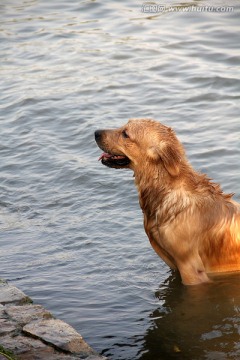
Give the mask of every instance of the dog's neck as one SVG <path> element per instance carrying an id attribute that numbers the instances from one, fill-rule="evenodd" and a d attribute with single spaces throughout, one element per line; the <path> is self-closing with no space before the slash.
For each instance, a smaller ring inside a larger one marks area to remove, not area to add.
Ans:
<path id="1" fill-rule="evenodd" d="M 150 171 L 138 172 L 134 172 L 135 178 L 135 184 L 138 190 L 139 200 L 140 205 L 144 213 L 149 217 L 156 213 L 157 208 L 161 207 L 161 204 L 164 204 L 166 199 L 170 193 L 174 190 L 173 187 L 173 183 L 170 179 L 168 174 L 159 170 L 162 170 L 154 168 L 155 169 L 147 169 Z"/>
<path id="2" fill-rule="evenodd" d="M 135 171 L 135 184 L 138 190 L 139 200 L 140 205 L 145 215 L 148 217 L 154 216 L 156 211 L 165 213 L 165 218 L 164 222 L 170 217 L 172 218 L 181 212 L 186 210 L 190 204 L 194 204 L 197 206 L 202 206 L 202 201 L 203 197 L 207 198 L 209 196 L 214 197 L 216 201 L 220 199 L 228 204 L 231 199 L 232 194 L 224 194 L 219 185 L 212 182 L 204 175 L 197 172 L 187 162 L 183 167 L 179 176 L 174 178 L 161 168 L 154 167 L 144 171 L 145 172 Z M 166 214 L 170 214 L 167 217 Z"/>

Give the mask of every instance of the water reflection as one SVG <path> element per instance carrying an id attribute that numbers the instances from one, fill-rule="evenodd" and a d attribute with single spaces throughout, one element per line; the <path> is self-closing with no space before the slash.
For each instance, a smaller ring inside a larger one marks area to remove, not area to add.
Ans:
<path id="1" fill-rule="evenodd" d="M 186 148 L 190 161 L 195 167 L 222 184 L 226 192 L 240 193 L 239 170 L 239 60 L 239 1 L 231 0 L 235 11 L 222 13 L 187 11 L 173 11 L 151 14 L 141 12 L 143 1 L 82 1 L 12 0 L 0 2 L 0 34 L 1 42 L 0 91 L 2 96 L 1 111 L 0 222 L 1 276 L 11 280 L 38 303 L 43 304 L 57 316 L 74 326 L 97 351 L 103 351 L 111 360 L 162 359 L 201 359 L 216 354 L 237 354 L 238 326 L 238 279 L 225 279 L 203 289 L 184 288 L 174 274 L 160 289 L 154 298 L 153 290 L 168 277 L 167 267 L 163 265 L 150 248 L 142 228 L 142 219 L 130 173 L 109 171 L 97 164 L 98 151 L 92 135 L 98 127 L 118 127 L 130 117 L 153 117 L 174 128 Z M 203 0 L 172 0 L 166 7 L 205 6 Z M 226 0 L 217 2 L 227 6 Z M 149 319 L 148 314 L 156 308 Z"/>
<path id="2" fill-rule="evenodd" d="M 151 316 L 152 320 L 152 325 L 147 332 L 145 336 L 145 342 L 139 358 L 142 360 L 165 359 L 182 359 L 186 360 L 203 359 L 240 359 L 240 344 L 239 340 L 240 328 L 240 289 L 239 284 L 240 278 L 240 274 L 228 276 L 220 276 L 211 283 L 198 286 L 193 286 L 185 287 L 181 285 L 180 280 L 175 274 L 172 274 L 163 286 L 155 294 L 162 305 L 152 312 Z"/>

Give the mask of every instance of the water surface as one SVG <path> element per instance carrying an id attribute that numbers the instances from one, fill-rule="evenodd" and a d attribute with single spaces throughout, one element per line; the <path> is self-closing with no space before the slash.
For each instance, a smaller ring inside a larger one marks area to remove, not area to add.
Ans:
<path id="1" fill-rule="evenodd" d="M 209 359 L 238 359 L 240 355 L 239 332 L 240 287 L 238 275 L 217 278 L 213 284 L 190 288 L 182 286 L 178 275 L 171 272 L 152 250 L 142 226 L 142 217 L 131 172 L 108 169 L 96 161 L 100 153 L 94 141 L 93 132 L 99 128 L 120 126 L 132 117 L 152 117 L 174 128 L 185 147 L 191 163 L 221 184 L 225 192 L 235 192 L 235 199 L 240 201 L 240 134 L 239 111 L 240 85 L 239 67 L 240 59 L 239 41 L 240 17 L 238 1 L 226 3 L 217 0 L 215 5 L 234 6 L 234 11 L 227 12 L 165 11 L 158 13 L 142 13 L 142 3 L 131 4 L 126 1 L 78 1 L 13 0 L 0 2 L 0 89 L 1 93 L 0 114 L 0 148 L 1 154 L 0 177 L 0 247 L 0 275 L 19 287 L 37 302 L 43 304 L 57 316 L 74 326 L 95 349 L 114 360 Z M 207 5 L 203 0 L 182 3 L 185 6 Z M 170 5 L 180 5 L 175 0 Z"/>

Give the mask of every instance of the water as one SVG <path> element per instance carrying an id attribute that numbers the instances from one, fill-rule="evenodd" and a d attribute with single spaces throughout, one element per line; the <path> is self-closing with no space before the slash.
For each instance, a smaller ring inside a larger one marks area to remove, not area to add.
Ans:
<path id="1" fill-rule="evenodd" d="M 98 128 L 119 126 L 132 117 L 153 117 L 174 128 L 185 147 L 191 163 L 220 183 L 226 192 L 236 192 L 235 199 L 240 201 L 240 149 L 239 100 L 240 96 L 239 51 L 240 9 L 237 1 L 226 4 L 217 0 L 214 5 L 234 6 L 234 11 L 216 13 L 205 11 L 142 13 L 140 2 L 114 1 L 78 1 L 13 0 L 0 2 L 0 85 L 1 95 L 0 146 L 1 154 L 0 177 L 0 246 L 0 277 L 6 278 L 59 317 L 74 326 L 95 349 L 115 360 L 209 359 L 238 359 L 240 355 L 239 332 L 240 287 L 238 275 L 218 278 L 213 284 L 190 288 L 181 285 L 179 277 L 168 269 L 152 250 L 142 227 L 142 216 L 130 171 L 107 169 L 97 162 L 100 152 L 94 142 L 93 133 Z M 183 5 L 207 5 L 204 1 L 191 1 Z"/>

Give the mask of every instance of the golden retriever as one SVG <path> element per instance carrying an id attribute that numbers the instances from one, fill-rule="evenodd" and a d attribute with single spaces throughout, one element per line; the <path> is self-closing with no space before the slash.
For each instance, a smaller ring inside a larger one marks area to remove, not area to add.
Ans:
<path id="1" fill-rule="evenodd" d="M 131 119 L 127 124 L 117 130 L 99 130 L 95 132 L 95 138 L 98 145 L 104 152 L 99 159 L 104 165 L 114 168 L 129 168 L 134 171 L 135 181 L 138 190 L 139 200 L 144 216 L 144 227 L 153 248 L 162 259 L 173 269 L 179 269 L 183 284 L 189 285 L 202 283 L 210 281 L 209 275 L 216 273 L 240 270 L 240 204 L 231 199 L 233 194 L 224 194 L 219 185 L 212 182 L 206 176 L 195 171 L 187 160 L 184 149 L 172 129 L 156 121 L 149 119 Z"/>

